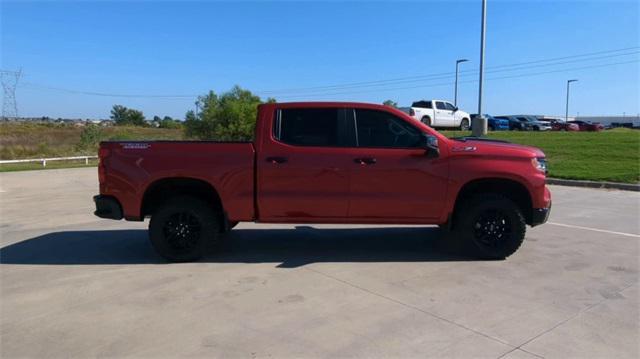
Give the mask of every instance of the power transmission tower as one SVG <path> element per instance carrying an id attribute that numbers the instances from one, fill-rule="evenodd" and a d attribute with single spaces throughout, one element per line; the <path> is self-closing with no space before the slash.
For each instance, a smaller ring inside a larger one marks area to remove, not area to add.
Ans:
<path id="1" fill-rule="evenodd" d="M 3 99 L 2 116 L 2 120 L 14 119 L 18 119 L 18 110 L 15 93 L 18 82 L 22 74 L 22 69 L 15 71 L 0 70 L 1 80 L 3 91 Z"/>

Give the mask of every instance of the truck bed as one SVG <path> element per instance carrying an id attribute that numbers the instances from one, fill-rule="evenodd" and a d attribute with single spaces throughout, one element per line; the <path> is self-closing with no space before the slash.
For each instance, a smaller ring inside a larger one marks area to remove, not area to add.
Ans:
<path id="1" fill-rule="evenodd" d="M 111 187 L 101 188 L 101 193 L 115 197 L 121 202 L 125 218 L 142 219 L 141 207 L 145 190 L 159 180 L 167 181 L 173 178 L 189 178 L 211 184 L 216 188 L 221 199 L 225 204 L 226 215 L 233 220 L 254 220 L 254 175 L 255 149 L 252 142 L 181 141 L 109 141 L 101 143 L 101 151 L 108 153 L 104 159 L 103 168 L 107 168 L 105 175 L 109 180 L 101 183 L 108 183 Z"/>

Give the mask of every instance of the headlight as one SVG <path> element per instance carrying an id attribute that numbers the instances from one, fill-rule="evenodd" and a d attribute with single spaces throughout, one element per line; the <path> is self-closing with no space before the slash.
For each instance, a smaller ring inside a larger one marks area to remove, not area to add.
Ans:
<path id="1" fill-rule="evenodd" d="M 537 158 L 533 158 L 532 161 L 532 165 L 538 170 L 545 173 L 545 174 L 548 173 L 547 164 L 547 162 L 545 158 L 543 157 L 539 157 Z"/>

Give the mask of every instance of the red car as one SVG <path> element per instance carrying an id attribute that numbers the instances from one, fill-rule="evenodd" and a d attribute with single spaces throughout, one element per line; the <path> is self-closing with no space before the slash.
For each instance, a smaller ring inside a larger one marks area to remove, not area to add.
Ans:
<path id="1" fill-rule="evenodd" d="M 558 121 L 552 121 L 552 130 L 555 131 L 580 131 L 580 128 L 578 124 Z"/>
<path id="2" fill-rule="evenodd" d="M 326 102 L 322 103 L 276 103 L 259 105 L 254 141 L 250 142 L 118 141 L 101 143 L 99 153 L 100 163 L 98 168 L 100 195 L 94 197 L 97 217 L 141 221 L 150 216 L 149 233 L 151 243 L 162 256 L 171 261 L 189 261 L 201 257 L 210 243 L 241 221 L 277 223 L 429 224 L 441 226 L 452 240 L 462 240 L 482 258 L 504 258 L 515 252 L 523 242 L 527 224 L 533 226 L 545 223 L 550 212 L 551 196 L 545 184 L 546 162 L 544 153 L 536 148 L 479 138 L 449 139 L 426 125 L 391 107 L 371 104 Z"/>
<path id="3" fill-rule="evenodd" d="M 573 121 L 568 121 L 567 123 L 576 125 L 579 127 L 579 131 L 600 131 L 604 130 L 604 126 L 602 124 L 598 123 L 593 123 L 586 121 L 582 121 L 577 120 Z"/>

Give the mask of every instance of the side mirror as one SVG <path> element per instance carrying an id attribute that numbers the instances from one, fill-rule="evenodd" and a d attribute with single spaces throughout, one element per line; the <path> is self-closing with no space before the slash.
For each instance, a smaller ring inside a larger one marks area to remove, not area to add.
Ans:
<path id="1" fill-rule="evenodd" d="M 454 111 L 455 112 L 459 110 L 459 108 L 454 106 L 453 112 Z"/>
<path id="2" fill-rule="evenodd" d="M 424 138 L 424 149 L 425 147 L 427 157 L 432 158 L 438 157 L 440 153 L 439 149 L 438 140 L 436 136 L 430 135 L 426 135 L 425 133 Z"/>

